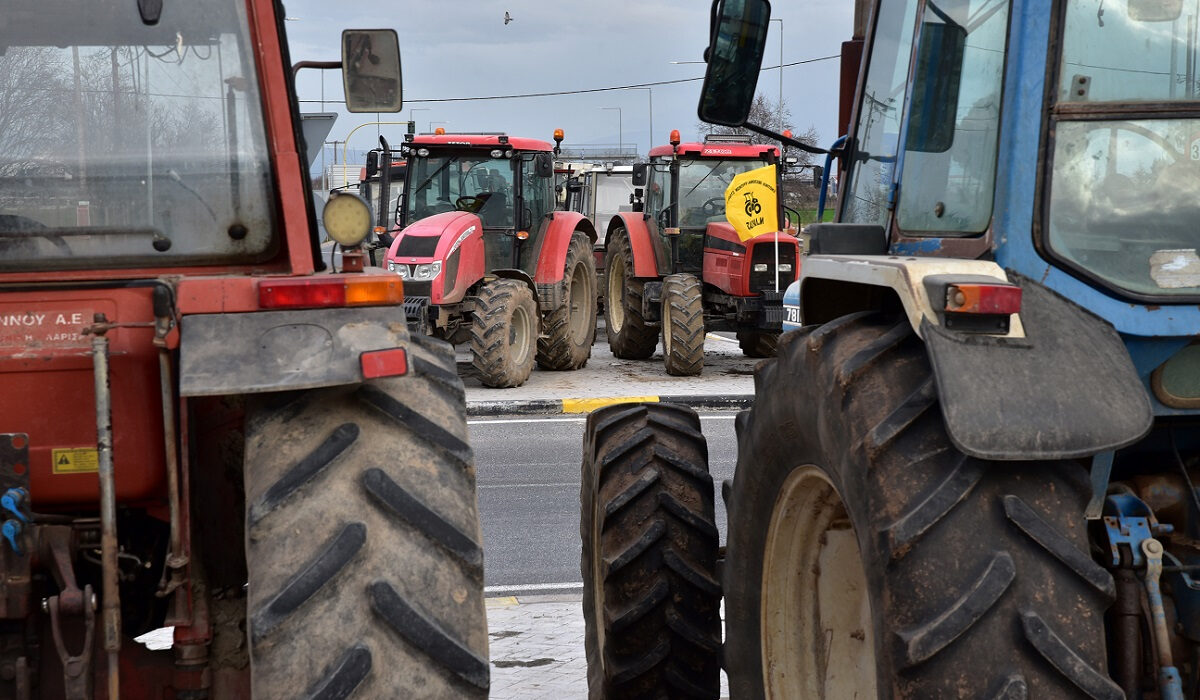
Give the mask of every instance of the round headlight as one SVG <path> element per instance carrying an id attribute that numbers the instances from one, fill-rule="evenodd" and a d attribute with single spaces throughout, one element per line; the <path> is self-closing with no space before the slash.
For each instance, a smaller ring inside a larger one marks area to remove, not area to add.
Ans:
<path id="1" fill-rule="evenodd" d="M 329 237 L 343 247 L 353 247 L 358 245 L 365 239 L 372 229 L 372 217 L 370 205 L 359 195 L 344 191 L 333 192 L 323 210 L 322 220 Z"/>
<path id="2" fill-rule="evenodd" d="M 397 273 L 401 279 L 408 279 L 410 276 L 410 269 L 408 265 L 404 264 L 394 264 L 393 271 Z"/>
<path id="3" fill-rule="evenodd" d="M 428 157 L 430 152 L 428 148 L 419 148 L 416 152 L 419 157 Z"/>

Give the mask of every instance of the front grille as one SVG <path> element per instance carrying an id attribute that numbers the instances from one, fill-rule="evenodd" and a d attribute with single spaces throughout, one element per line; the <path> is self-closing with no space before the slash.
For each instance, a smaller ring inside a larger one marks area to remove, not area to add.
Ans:
<path id="1" fill-rule="evenodd" d="M 750 266 L 749 287 L 750 293 L 758 293 L 775 289 L 775 244 L 773 240 L 768 240 L 754 243 L 750 253 Z M 780 291 L 795 280 L 798 272 L 797 257 L 797 247 L 795 241 L 790 238 L 781 238 L 779 242 L 779 261 L 781 265 L 791 264 L 791 271 L 781 272 L 779 276 L 779 285 Z M 756 264 L 767 264 L 766 272 L 753 272 Z"/>
<path id="2" fill-rule="evenodd" d="M 404 235 L 401 239 L 396 251 L 396 257 L 405 257 L 428 258 L 434 256 L 440 237 L 438 236 L 422 236 Z"/>
<path id="3" fill-rule="evenodd" d="M 431 297 L 431 293 L 432 281 L 421 281 L 403 280 L 403 290 L 405 298 L 416 297 Z"/>

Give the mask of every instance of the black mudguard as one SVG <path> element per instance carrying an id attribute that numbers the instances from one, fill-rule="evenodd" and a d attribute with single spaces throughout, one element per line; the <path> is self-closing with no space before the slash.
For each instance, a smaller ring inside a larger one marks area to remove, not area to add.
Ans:
<path id="1" fill-rule="evenodd" d="M 967 455 L 993 460 L 1046 460 L 1078 458 L 1123 447 L 1140 439 L 1149 431 L 1153 417 L 1151 405 L 1123 341 L 1111 325 L 1041 285 L 1009 272 L 1010 279 L 1021 285 L 1023 296 L 1020 315 L 1027 338 L 1016 339 L 961 333 L 923 322 L 921 331 L 935 376 L 944 420 L 952 443 Z"/>

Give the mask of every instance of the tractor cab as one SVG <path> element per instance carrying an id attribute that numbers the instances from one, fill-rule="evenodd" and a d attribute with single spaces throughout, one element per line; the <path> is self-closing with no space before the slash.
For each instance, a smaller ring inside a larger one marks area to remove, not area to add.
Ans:
<path id="1" fill-rule="evenodd" d="M 541 140 L 508 136 L 504 134 L 425 134 L 412 136 L 402 149 L 408 160 L 405 181 L 405 194 L 397 226 L 401 231 L 433 217 L 441 217 L 431 223 L 434 227 L 462 212 L 475 215 L 482 229 L 487 269 L 511 268 L 533 273 L 550 214 L 556 207 L 553 185 L 552 144 Z M 402 242 L 397 250 L 402 258 L 406 247 Z"/>
<path id="2" fill-rule="evenodd" d="M 653 240 L 664 260 L 669 260 L 666 272 L 700 272 L 703 267 L 703 248 L 722 247 L 721 241 L 737 242 L 737 237 L 725 218 L 726 191 L 735 176 L 748 171 L 772 165 L 779 165 L 778 150 L 775 146 L 752 144 L 743 136 L 709 134 L 703 143 L 676 143 L 651 148 L 649 163 L 636 168 L 645 172 L 644 213 L 649 215 L 648 224 L 655 233 Z M 678 229 L 677 253 L 671 253 L 669 230 Z"/>

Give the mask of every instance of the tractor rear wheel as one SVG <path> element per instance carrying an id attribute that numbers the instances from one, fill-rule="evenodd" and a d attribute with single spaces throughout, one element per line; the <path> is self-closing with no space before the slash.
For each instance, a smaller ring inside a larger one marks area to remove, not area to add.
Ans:
<path id="1" fill-rule="evenodd" d="M 739 458 L 729 502 L 729 530 L 724 572 L 727 629 L 725 658 L 732 697 L 1025 698 L 1124 697 L 1106 673 L 1104 612 L 1115 596 L 1112 576 L 1091 559 L 1083 509 L 1091 489 L 1079 462 L 991 463 L 961 454 L 947 437 L 924 347 L 905 319 L 856 314 L 784 336 L 777 358 L 758 366 L 754 407 L 738 416 Z"/>
<path id="2" fill-rule="evenodd" d="M 537 340 L 537 362 L 539 367 L 551 370 L 572 370 L 584 367 L 589 359 L 596 326 L 596 277 L 592 246 L 586 233 L 576 230 L 572 236 L 566 259 L 562 284 L 564 293 L 562 306 L 547 313 L 544 317 L 545 336 Z"/>
<path id="3" fill-rule="evenodd" d="M 751 331 L 737 332 L 738 343 L 745 357 L 754 358 L 775 357 L 779 334 L 775 333 Z"/>
<path id="4" fill-rule="evenodd" d="M 647 325 L 643 315 L 644 282 L 634 277 L 634 262 L 632 246 L 628 232 L 622 227 L 613 230 L 608 240 L 605 267 L 605 282 L 607 289 L 605 304 L 606 333 L 612 354 L 618 359 L 647 359 L 653 354 L 658 342 L 658 330 Z"/>
<path id="5" fill-rule="evenodd" d="M 585 639 L 590 697 L 596 700 L 618 700 L 628 698 L 717 698 L 719 693 L 720 589 L 715 576 L 718 536 L 714 515 L 714 489 L 707 462 L 707 447 L 697 415 L 691 409 L 667 404 L 624 404 L 601 409 L 588 416 L 580 496 Z"/>
<path id="6" fill-rule="evenodd" d="M 473 364 L 485 386 L 499 388 L 520 386 L 527 380 L 533 368 L 537 335 L 537 307 L 531 290 L 519 280 L 497 279 L 483 285 L 478 294 L 470 330 L 470 345 L 473 357 Z"/>
<path id="7" fill-rule="evenodd" d="M 456 375 L 452 348 L 439 340 L 415 337 L 409 347 L 409 375 L 347 386 L 255 396 L 248 398 L 245 451 L 245 483 L 247 502 L 248 623 L 254 698 L 336 698 L 353 697 L 487 698 L 489 679 L 481 542 L 472 451 L 467 441 L 463 387 Z"/>
<path id="8" fill-rule="evenodd" d="M 703 368 L 705 332 L 701 282 L 694 274 L 673 274 L 664 279 L 662 291 L 662 327 L 665 369 L 669 375 L 692 376 L 701 374 Z"/>

